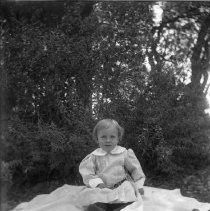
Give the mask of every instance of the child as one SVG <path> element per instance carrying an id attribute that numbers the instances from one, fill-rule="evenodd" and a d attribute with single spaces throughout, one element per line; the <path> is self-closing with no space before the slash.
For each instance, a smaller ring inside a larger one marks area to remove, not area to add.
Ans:
<path id="1" fill-rule="evenodd" d="M 98 190 L 107 188 L 113 190 L 127 182 L 134 184 L 127 187 L 130 187 L 123 193 L 125 197 L 125 201 L 119 200 L 111 201 L 108 203 L 103 203 L 99 202 L 88 206 L 87 211 L 104 210 L 108 211 L 115 210 L 119 210 L 136 200 L 128 199 L 129 189 L 133 189 L 136 193 L 137 190 L 140 194 L 143 194 L 143 185 L 145 180 L 145 176 L 143 172 L 140 164 L 134 153 L 131 149 L 127 149 L 118 145 L 118 144 L 122 139 L 124 131 L 122 127 L 113 119 L 103 119 L 97 123 L 93 131 L 93 136 L 94 140 L 98 143 L 100 148 L 98 148 L 83 159 L 79 167 L 79 171 L 83 179 L 84 184 L 88 187 L 94 189 L 98 188 Z M 130 177 L 134 181 L 128 181 Z"/>

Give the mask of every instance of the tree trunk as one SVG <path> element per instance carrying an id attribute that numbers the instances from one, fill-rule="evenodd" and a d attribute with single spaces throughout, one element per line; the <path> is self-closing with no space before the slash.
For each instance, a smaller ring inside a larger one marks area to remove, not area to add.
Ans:
<path id="1" fill-rule="evenodd" d="M 208 78 L 208 72 L 207 74 L 208 68 L 209 58 L 204 58 L 206 57 L 204 56 L 208 57 L 209 52 L 209 48 L 205 48 L 206 45 L 208 45 L 208 41 L 209 37 L 208 33 L 210 26 L 210 16 L 208 16 L 204 21 L 201 26 L 198 36 L 197 42 L 193 50 L 192 58 L 191 59 L 191 67 L 192 71 L 191 80 L 191 86 L 194 91 L 199 92 L 203 92 L 207 82 Z M 201 83 L 202 76 L 204 80 L 202 84 Z M 203 49 L 206 49 L 204 52 Z"/>

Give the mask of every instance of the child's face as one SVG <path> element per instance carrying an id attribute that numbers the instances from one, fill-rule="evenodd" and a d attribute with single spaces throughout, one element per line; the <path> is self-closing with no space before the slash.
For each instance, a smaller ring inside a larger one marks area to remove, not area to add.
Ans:
<path id="1" fill-rule="evenodd" d="M 99 145 L 104 151 L 109 152 L 113 150 L 118 143 L 119 140 L 118 135 L 118 131 L 115 126 L 110 126 L 109 128 L 105 129 L 103 129 L 99 130 L 97 135 L 98 139 Z"/>

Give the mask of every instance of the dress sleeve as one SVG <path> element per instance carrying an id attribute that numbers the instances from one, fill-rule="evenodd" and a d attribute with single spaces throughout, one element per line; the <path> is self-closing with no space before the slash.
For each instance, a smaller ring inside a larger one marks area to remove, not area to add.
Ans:
<path id="1" fill-rule="evenodd" d="M 98 184 L 99 184 L 103 183 L 102 179 L 97 175 L 96 174 L 95 167 L 96 169 L 95 164 L 94 159 L 95 161 L 95 156 L 90 154 L 83 159 L 79 166 L 79 171 L 83 179 L 84 184 L 89 187 L 94 188 L 98 186 Z"/>
<path id="2" fill-rule="evenodd" d="M 125 158 L 125 167 L 126 169 L 130 174 L 135 183 L 136 188 L 139 189 L 143 187 L 145 179 L 145 175 L 140 164 L 140 163 L 134 153 L 132 149 L 128 149 Z"/>

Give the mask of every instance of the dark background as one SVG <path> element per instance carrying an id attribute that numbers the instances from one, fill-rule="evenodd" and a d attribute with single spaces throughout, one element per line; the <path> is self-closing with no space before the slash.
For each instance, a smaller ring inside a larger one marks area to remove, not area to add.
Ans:
<path id="1" fill-rule="evenodd" d="M 210 26 L 210 2 L 162 2 L 161 6 L 163 10 L 162 20 L 158 23 L 154 23 L 154 14 L 152 9 L 156 2 L 91 2 L 65 1 L 23 2 L 3 1 L 0 8 L 1 40 L 0 50 L 1 66 L 1 164 L 2 210 L 6 210 L 41 193 L 48 193 L 63 184 L 81 185 L 82 181 L 78 171 L 78 165 L 84 156 L 98 146 L 92 139 L 91 133 L 96 122 L 103 118 L 115 118 L 125 129 L 125 135 L 121 145 L 134 150 L 147 176 L 146 185 L 168 188 L 181 188 L 183 194 L 195 197 L 200 200 L 209 202 L 210 190 L 209 166 L 210 160 L 209 150 L 210 122 L 206 110 L 209 106 L 207 99 L 208 89 Z"/>

